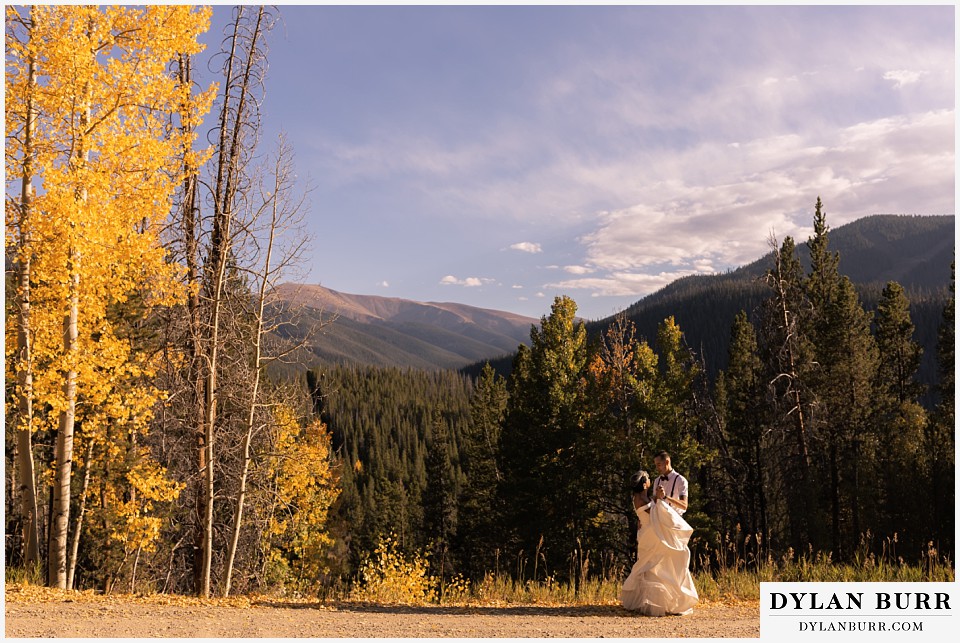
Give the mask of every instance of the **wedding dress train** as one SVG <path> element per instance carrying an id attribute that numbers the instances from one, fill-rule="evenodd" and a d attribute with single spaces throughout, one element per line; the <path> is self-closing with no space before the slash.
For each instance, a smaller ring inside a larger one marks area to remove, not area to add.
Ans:
<path id="1" fill-rule="evenodd" d="M 688 543 L 693 528 L 665 501 L 652 504 L 649 514 L 641 508 L 637 511 L 640 523 L 637 542 L 637 560 L 622 588 L 621 601 L 624 607 L 651 616 L 662 616 L 668 614 L 689 614 L 699 599 L 689 570 L 690 554 Z"/>

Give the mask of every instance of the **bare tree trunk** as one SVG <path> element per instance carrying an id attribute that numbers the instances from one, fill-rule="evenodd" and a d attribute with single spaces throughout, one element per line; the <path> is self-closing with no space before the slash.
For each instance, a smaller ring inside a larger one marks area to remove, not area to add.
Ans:
<path id="1" fill-rule="evenodd" d="M 274 175 L 275 180 L 270 194 L 271 208 L 271 218 L 263 270 L 256 304 L 254 346 L 254 371 L 251 395 L 243 446 L 243 459 L 232 534 L 227 560 L 223 596 L 228 596 L 230 591 L 234 561 L 242 524 L 248 474 L 251 457 L 251 443 L 254 432 L 255 418 L 262 368 L 262 356 L 265 306 L 267 289 L 271 279 L 271 263 L 279 215 L 279 195 L 284 188 L 285 168 L 285 151 L 282 147 L 278 152 Z"/>
<path id="2" fill-rule="evenodd" d="M 791 310 L 791 302 L 784 265 L 786 260 L 775 240 L 771 238 L 775 259 L 775 273 L 771 275 L 775 292 L 776 312 L 783 335 L 783 343 L 779 349 L 782 362 L 778 366 L 779 372 L 774 379 L 785 378 L 787 382 L 785 394 L 792 408 L 786 414 L 791 415 L 798 477 L 798 484 L 789 486 L 790 503 L 791 507 L 788 513 L 792 545 L 797 552 L 810 542 L 812 514 L 813 507 L 807 491 L 811 482 L 811 461 L 806 437 L 807 431 L 798 370 L 798 334 L 800 330 L 796 318 L 798 311 Z"/>
<path id="3" fill-rule="evenodd" d="M 31 235 L 31 226 L 33 186 L 33 137 L 36 124 L 36 116 L 33 103 L 33 91 L 36 85 L 35 63 L 31 57 L 28 64 L 28 81 L 24 136 L 24 151 L 19 234 L 19 324 L 17 340 L 18 355 L 17 374 L 18 421 L 16 430 L 18 470 L 19 474 L 24 565 L 28 570 L 37 565 L 39 558 L 38 514 L 35 470 L 32 449 L 33 419 L 33 368 L 30 283 L 32 258 Z"/>
<path id="4" fill-rule="evenodd" d="M 80 539 L 85 513 L 87 492 L 89 486 L 91 465 L 93 450 L 93 441 L 88 444 L 84 467 L 84 475 L 82 487 L 80 495 L 80 502 L 70 552 L 66 585 L 68 589 L 74 589 L 74 584 L 75 572 Z"/>
<path id="5" fill-rule="evenodd" d="M 219 351 L 219 331 L 223 284 L 226 265 L 226 256 L 218 257 L 218 269 L 215 284 L 211 325 L 210 351 L 205 394 L 205 406 L 206 412 L 203 456 L 205 460 L 204 477 L 203 557 L 202 562 L 200 596 L 209 597 L 210 587 L 212 553 L 214 493 L 214 432 L 217 408 L 217 374 Z M 226 255 L 225 247 L 221 254 Z"/>
<path id="6" fill-rule="evenodd" d="M 794 406 L 792 412 L 794 416 L 794 431 L 799 454 L 801 467 L 802 483 L 806 482 L 810 464 L 808 448 L 806 442 L 806 430 L 800 390 L 796 385 L 797 378 L 795 353 L 792 346 L 791 336 L 795 331 L 795 324 L 791 323 L 787 300 L 787 295 L 784 288 L 782 279 L 778 279 L 778 298 L 783 320 L 783 326 L 787 339 L 786 349 L 788 364 L 787 376 L 789 383 L 789 393 Z M 778 255 L 778 265 L 780 260 Z"/>
<path id="7" fill-rule="evenodd" d="M 137 569 L 141 553 L 142 553 L 142 546 L 138 546 L 136 552 L 132 569 L 129 590 L 131 594 L 135 592 L 135 585 Z"/>
<path id="8" fill-rule="evenodd" d="M 210 257 L 213 269 L 208 291 L 211 300 L 210 341 L 206 367 L 205 407 L 204 446 L 206 462 L 204 481 L 205 490 L 203 554 L 199 595 L 205 597 L 209 596 L 213 544 L 214 458 L 213 442 L 217 416 L 217 372 L 219 367 L 220 327 L 227 264 L 230 256 L 233 237 L 232 227 L 237 186 L 241 170 L 242 132 L 251 86 L 251 81 L 264 12 L 261 6 L 249 38 L 243 72 L 236 90 L 236 105 L 232 107 L 233 73 L 240 27 L 243 16 L 243 7 L 239 7 L 233 34 L 230 56 L 228 60 L 224 99 L 221 113 L 216 185 L 214 192 L 215 207 Z"/>
<path id="9" fill-rule="evenodd" d="M 194 540 L 194 585 L 197 592 L 201 589 L 202 565 L 202 553 L 204 549 L 205 483 L 206 461 L 205 436 L 206 417 L 204 389 L 202 332 L 200 291 L 201 285 L 199 266 L 199 238 L 200 230 L 198 202 L 198 168 L 189 161 L 191 150 L 185 148 L 183 163 L 184 176 L 181 221 L 183 237 L 183 250 L 186 267 L 188 330 L 187 344 L 188 364 L 187 379 L 190 399 L 189 411 L 196 442 L 197 484 L 193 490 L 195 505 L 192 513 Z M 181 85 L 188 89 L 192 84 L 192 59 L 188 56 L 180 56 L 179 61 L 178 78 Z M 188 105 L 183 105 L 182 110 L 181 130 L 186 135 L 192 133 L 197 125 L 188 119 L 191 111 Z"/>

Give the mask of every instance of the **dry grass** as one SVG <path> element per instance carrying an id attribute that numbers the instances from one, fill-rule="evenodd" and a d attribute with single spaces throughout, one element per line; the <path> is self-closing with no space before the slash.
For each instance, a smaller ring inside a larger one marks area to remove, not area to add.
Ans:
<path id="1" fill-rule="evenodd" d="M 579 574 L 579 583 L 558 580 L 551 576 L 535 580 L 488 574 L 476 582 L 457 576 L 444 582 L 429 573 L 428 559 L 424 556 L 403 554 L 393 538 L 385 538 L 362 564 L 356 581 L 349 590 L 325 593 L 324 598 L 257 595 L 202 599 L 197 597 L 163 594 L 122 594 L 104 595 L 93 590 L 69 591 L 41 587 L 30 575 L 7 569 L 6 600 L 11 603 L 97 601 L 118 601 L 168 605 L 205 605 L 244 607 L 252 605 L 310 604 L 331 606 L 341 603 L 366 603 L 398 605 L 506 606 L 511 605 L 567 606 L 618 605 L 622 578 L 617 575 L 590 579 L 586 573 Z M 791 550 L 779 558 L 755 553 L 748 555 L 732 550 L 712 557 L 713 564 L 708 567 L 702 559 L 694 575 L 694 582 L 703 604 L 721 603 L 726 605 L 753 604 L 759 599 L 761 582 L 782 581 L 812 582 L 847 581 L 869 582 L 926 581 L 953 582 L 955 577 L 952 561 L 931 549 L 920 564 L 908 564 L 892 554 L 893 547 L 885 547 L 879 556 L 869 553 L 864 545 L 850 563 L 837 564 L 828 555 L 808 553 L 798 557 Z"/>

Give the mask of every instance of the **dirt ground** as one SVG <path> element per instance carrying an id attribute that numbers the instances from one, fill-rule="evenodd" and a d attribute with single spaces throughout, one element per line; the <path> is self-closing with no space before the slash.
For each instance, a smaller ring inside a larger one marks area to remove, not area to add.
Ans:
<path id="1" fill-rule="evenodd" d="M 553 607 L 530 605 L 486 606 L 391 606 L 348 603 L 328 604 L 249 599 L 204 602 L 179 598 L 78 596 L 66 593 L 35 596 L 7 586 L 5 594 L 5 638 L 67 637 L 72 638 L 209 638 L 354 638 L 398 637 L 519 638 L 634 638 L 638 637 L 727 638 L 759 638 L 759 606 L 756 601 L 700 604 L 690 616 L 657 618 L 641 617 L 614 605 Z"/>

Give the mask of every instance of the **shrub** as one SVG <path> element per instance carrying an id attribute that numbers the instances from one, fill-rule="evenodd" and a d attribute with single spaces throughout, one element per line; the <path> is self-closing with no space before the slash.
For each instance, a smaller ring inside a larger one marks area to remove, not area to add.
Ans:
<path id="1" fill-rule="evenodd" d="M 438 592 L 438 581 L 428 573 L 428 566 L 426 558 L 416 554 L 409 558 L 400 552 L 395 534 L 387 537 L 381 537 L 373 554 L 364 559 L 358 571 L 358 581 L 351 590 L 350 597 L 353 600 L 383 603 L 420 604 L 437 601 Z"/>

